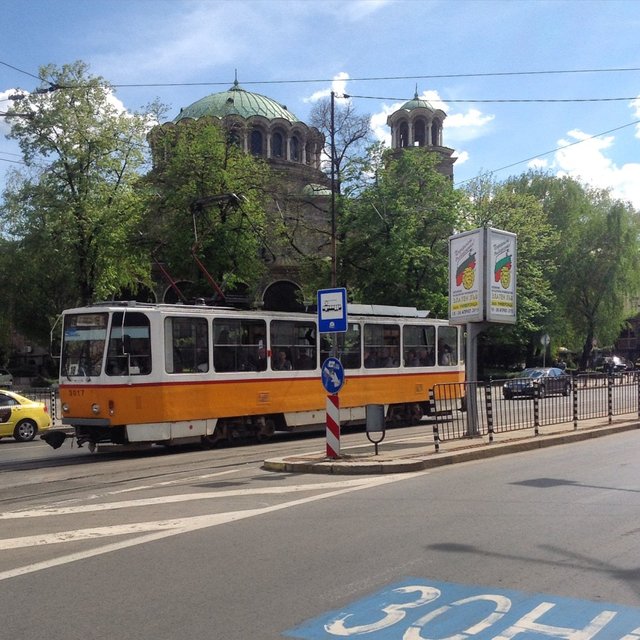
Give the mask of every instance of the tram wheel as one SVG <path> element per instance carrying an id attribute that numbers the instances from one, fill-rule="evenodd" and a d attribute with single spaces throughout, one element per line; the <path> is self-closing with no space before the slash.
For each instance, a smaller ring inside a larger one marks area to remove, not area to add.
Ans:
<path id="1" fill-rule="evenodd" d="M 274 434 L 275 430 L 275 424 L 273 420 L 267 418 L 258 428 L 256 432 L 256 439 L 258 443 L 262 444 L 267 442 L 271 439 Z"/>
<path id="2" fill-rule="evenodd" d="M 215 428 L 212 434 L 203 436 L 201 440 L 204 447 L 207 448 L 216 448 L 224 445 L 228 440 L 228 431 L 226 427 L 219 424 Z"/>

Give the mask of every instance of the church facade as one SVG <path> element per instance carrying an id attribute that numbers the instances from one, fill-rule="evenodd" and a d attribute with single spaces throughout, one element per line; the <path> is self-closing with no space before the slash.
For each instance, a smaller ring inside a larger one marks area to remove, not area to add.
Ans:
<path id="1" fill-rule="evenodd" d="M 154 140 L 159 140 L 166 129 L 185 127 L 203 118 L 210 118 L 222 125 L 232 140 L 246 152 L 263 159 L 280 179 L 284 192 L 281 201 L 275 204 L 275 208 L 293 207 L 305 222 L 297 233 L 296 244 L 308 255 L 331 256 L 331 181 L 322 168 L 322 158 L 326 143 L 324 135 L 316 128 L 301 121 L 285 106 L 269 97 L 245 90 L 237 81 L 226 91 L 211 94 L 182 109 L 175 119 L 158 126 L 149 137 L 154 155 Z M 417 91 L 415 96 L 388 117 L 387 123 L 391 131 L 391 147 L 400 153 L 412 147 L 427 147 L 437 152 L 440 158 L 439 171 L 446 176 L 453 178 L 453 150 L 443 146 L 443 125 L 446 115 L 443 111 L 433 108 L 428 101 L 418 98 Z M 271 310 L 299 310 L 301 306 L 300 271 L 296 255 L 283 250 L 279 255 L 272 255 L 267 266 L 267 276 L 261 284 L 249 304 Z M 172 301 L 172 289 L 165 284 L 160 284 L 152 296 L 158 301 Z"/>

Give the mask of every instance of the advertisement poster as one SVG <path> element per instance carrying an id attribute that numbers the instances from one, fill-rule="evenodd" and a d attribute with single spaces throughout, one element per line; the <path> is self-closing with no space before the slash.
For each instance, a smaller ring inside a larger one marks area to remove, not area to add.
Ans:
<path id="1" fill-rule="evenodd" d="M 483 300 L 484 296 L 483 278 L 484 272 L 483 268 L 484 246 L 483 238 L 484 228 L 456 235 L 449 238 L 449 318 L 451 323 L 480 322 L 484 320 Z"/>
<path id="2" fill-rule="evenodd" d="M 487 229 L 486 250 L 486 277 L 487 287 L 486 320 L 491 322 L 516 323 L 516 235 L 511 233 L 494 229 Z"/>

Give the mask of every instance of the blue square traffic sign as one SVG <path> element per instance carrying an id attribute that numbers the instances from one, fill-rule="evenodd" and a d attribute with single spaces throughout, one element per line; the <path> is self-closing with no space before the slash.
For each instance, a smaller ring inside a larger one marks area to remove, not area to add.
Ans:
<path id="1" fill-rule="evenodd" d="M 318 290 L 317 295 L 318 321 L 320 333 L 347 332 L 347 313 L 346 288 L 333 288 L 335 289 Z"/>

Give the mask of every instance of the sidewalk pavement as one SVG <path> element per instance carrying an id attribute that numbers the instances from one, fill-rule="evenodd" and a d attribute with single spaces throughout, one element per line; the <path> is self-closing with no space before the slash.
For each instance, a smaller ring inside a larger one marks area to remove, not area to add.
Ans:
<path id="1" fill-rule="evenodd" d="M 626 416 L 607 424 L 603 419 L 582 422 L 577 430 L 569 423 L 540 427 L 538 436 L 533 428 L 494 434 L 493 443 L 485 436 L 440 442 L 440 451 L 436 453 L 431 428 L 427 434 L 422 428 L 422 434 L 395 438 L 393 429 L 386 432 L 385 438 L 378 446 L 378 455 L 375 455 L 375 448 L 362 432 L 364 444 L 355 446 L 342 447 L 340 457 L 336 459 L 327 458 L 325 451 L 264 460 L 263 469 L 278 472 L 339 474 L 350 475 L 370 475 L 419 471 L 446 465 L 536 449 L 610 435 L 640 428 L 640 420 Z"/>

